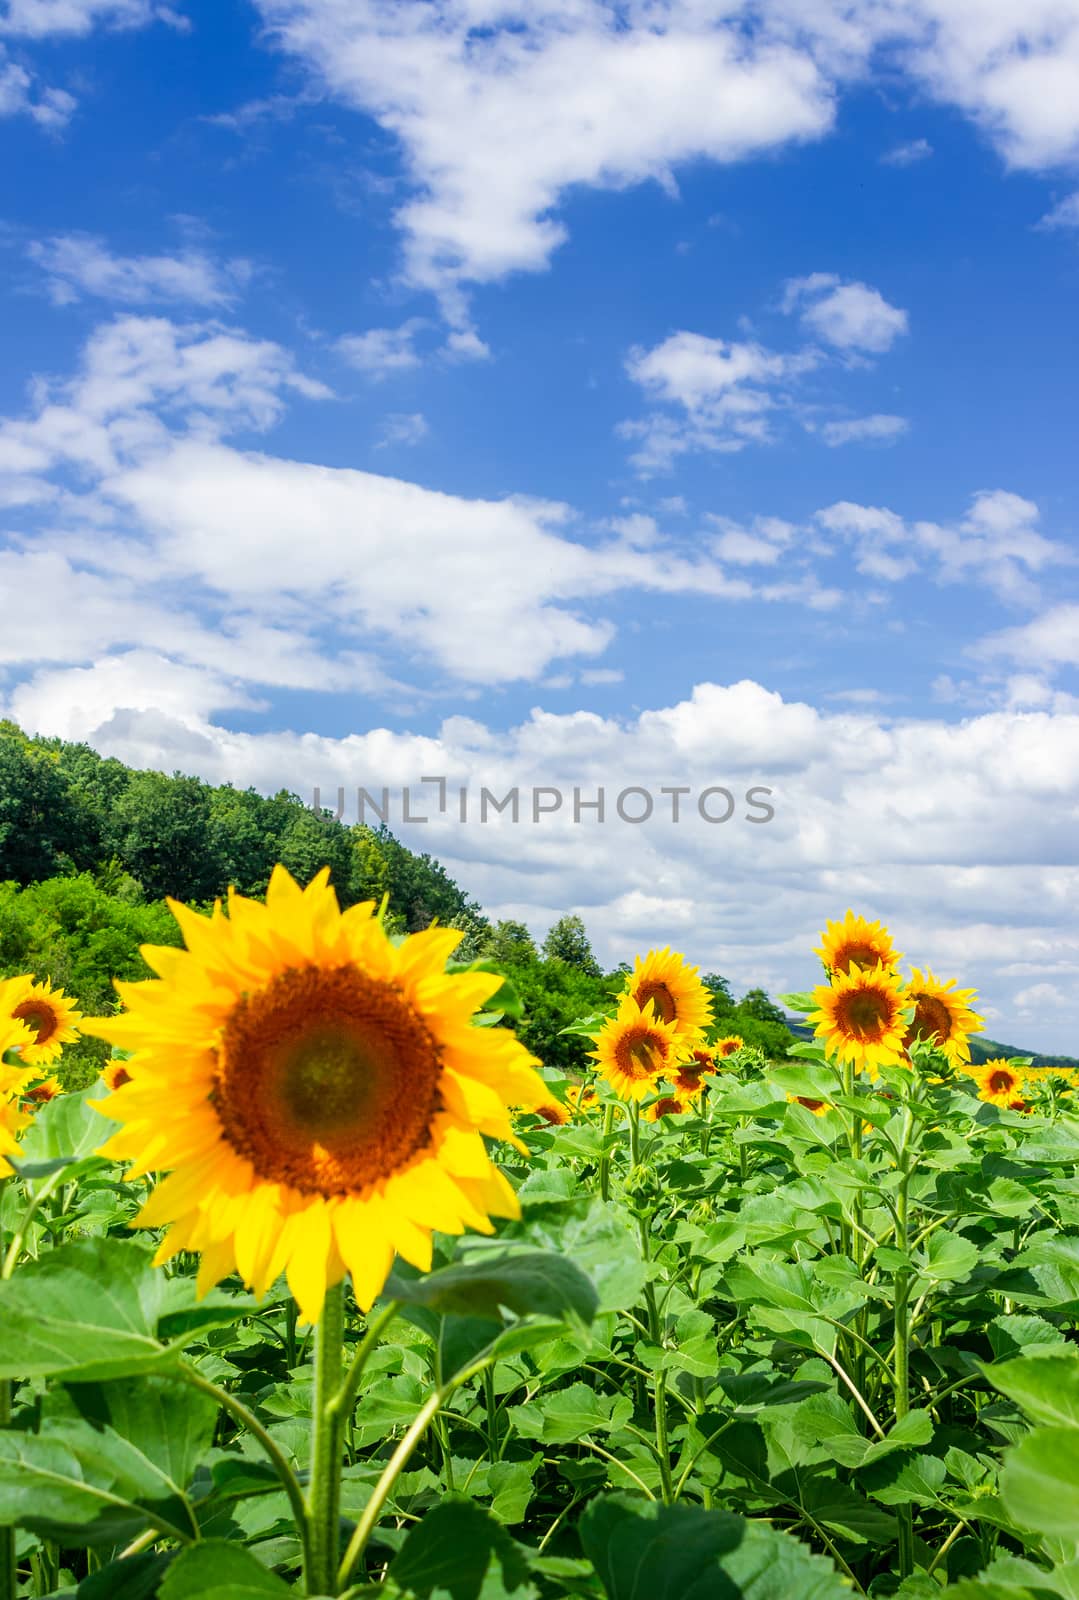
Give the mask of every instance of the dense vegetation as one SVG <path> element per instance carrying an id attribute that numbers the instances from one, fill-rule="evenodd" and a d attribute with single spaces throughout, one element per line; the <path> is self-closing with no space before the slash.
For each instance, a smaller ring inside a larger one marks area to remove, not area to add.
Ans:
<path id="1" fill-rule="evenodd" d="M 112 978 L 141 979 L 150 975 L 138 952 L 141 943 L 176 944 L 180 936 L 163 896 L 206 905 L 232 885 L 250 897 L 264 895 L 274 863 L 281 862 L 302 883 L 327 864 L 342 905 L 386 897 L 392 926 L 409 933 L 438 922 L 463 930 L 459 960 L 490 959 L 512 980 L 523 1005 L 517 1033 L 547 1065 L 580 1074 L 586 1067 L 590 1041 L 562 1030 L 605 1007 L 623 975 L 601 971 L 580 916 L 562 916 L 539 946 L 521 922 L 492 922 L 431 855 L 411 852 L 385 826 L 344 825 L 327 810 L 320 816 L 285 790 L 271 797 L 186 776 L 134 771 L 82 744 L 28 737 L 12 723 L 0 723 L 0 975 L 30 971 L 61 984 L 87 1014 L 99 1014 L 113 1005 Z M 713 992 L 718 1032 L 736 1034 L 771 1057 L 783 1057 L 791 1039 L 782 1011 L 758 988 L 736 1001 L 726 980 L 714 974 L 705 980 Z M 90 1081 L 106 1058 L 103 1044 L 85 1038 L 65 1056 L 65 1078 L 71 1088 Z"/>

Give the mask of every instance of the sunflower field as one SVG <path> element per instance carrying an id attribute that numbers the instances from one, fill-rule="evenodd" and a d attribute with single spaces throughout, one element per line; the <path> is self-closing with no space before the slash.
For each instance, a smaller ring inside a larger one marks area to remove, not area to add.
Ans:
<path id="1" fill-rule="evenodd" d="M 902 963 L 884 927 L 849 913 L 806 947 L 806 992 L 782 997 L 813 1034 L 779 1062 L 722 1030 L 695 969 L 668 949 L 638 957 L 609 1013 L 578 1020 L 594 1071 L 576 1082 L 535 1060 L 514 1033 L 519 997 L 491 964 L 455 962 L 456 930 L 395 934 L 375 902 L 340 908 L 324 871 L 303 888 L 279 868 L 261 901 L 234 894 L 208 917 L 174 903 L 184 947 L 145 946 L 154 979 L 120 984 L 115 1015 L 82 1017 L 61 990 L 25 975 L 0 983 L 0 1600 L 257 1600 L 290 1594 L 428 1600 L 839 1600 L 851 1594 L 963 1600 L 1079 1600 L 1079 1108 L 1070 1074 L 1012 1058 L 972 1065 L 969 1039 L 981 1029 L 974 992 Z M 63 1050 L 87 1034 L 113 1050 L 100 1083 L 63 1093 Z"/>

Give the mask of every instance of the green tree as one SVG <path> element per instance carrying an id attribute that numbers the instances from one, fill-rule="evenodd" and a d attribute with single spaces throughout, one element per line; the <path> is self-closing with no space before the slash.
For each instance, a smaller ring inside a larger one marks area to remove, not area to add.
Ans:
<path id="1" fill-rule="evenodd" d="M 171 778 L 155 771 L 136 772 L 117 802 L 115 818 L 117 853 L 151 900 L 167 896 L 202 901 L 213 898 L 227 887 L 227 868 L 217 848 L 211 824 L 210 787 L 199 780 L 178 775 Z"/>
<path id="2" fill-rule="evenodd" d="M 347 830 L 328 812 L 317 814 L 297 801 L 294 812 L 276 841 L 276 858 L 302 885 L 308 883 L 322 867 L 329 866 L 331 882 L 342 905 L 354 904 L 356 897 L 354 890 L 355 861 Z"/>
<path id="3" fill-rule="evenodd" d="M 577 914 L 565 914 L 557 920 L 548 933 L 542 947 L 544 957 L 548 960 L 560 960 L 593 978 L 602 976 L 602 971 L 593 953 L 583 920 Z"/>
<path id="4" fill-rule="evenodd" d="M 500 967 L 521 967 L 538 962 L 538 952 L 532 936 L 524 923 L 512 920 L 500 920 L 490 931 L 482 946 L 482 955 Z"/>
<path id="5" fill-rule="evenodd" d="M 743 1014 L 763 1022 L 770 1022 L 785 1026 L 785 1014 L 770 998 L 762 988 L 752 988 L 740 1000 L 738 1008 Z"/>
<path id="6" fill-rule="evenodd" d="M 712 998 L 713 1010 L 714 1015 L 720 1015 L 733 1009 L 735 1005 L 735 1000 L 728 980 L 715 972 L 703 976 L 701 980 L 702 984 L 709 992 Z"/>
<path id="7" fill-rule="evenodd" d="M 91 812 L 72 795 L 54 756 L 35 748 L 9 723 L 0 731 L 0 878 L 26 883 L 75 867 L 91 866 L 99 848 L 99 834 Z"/>

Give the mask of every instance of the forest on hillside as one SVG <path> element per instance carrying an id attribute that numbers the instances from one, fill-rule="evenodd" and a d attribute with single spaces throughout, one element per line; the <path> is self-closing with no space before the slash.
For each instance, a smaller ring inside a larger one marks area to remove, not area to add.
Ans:
<path id="1" fill-rule="evenodd" d="M 606 1007 L 624 980 L 625 964 L 607 973 L 596 959 L 581 917 L 569 913 L 559 917 L 539 944 L 522 922 L 492 920 L 432 855 L 412 852 L 386 827 L 342 823 L 328 809 L 318 814 L 287 790 L 268 796 L 183 775 L 134 770 L 84 744 L 28 736 L 12 722 L 0 722 L 0 977 L 27 970 L 63 986 L 87 1014 L 113 1009 L 112 979 L 133 980 L 149 976 L 139 946 L 181 942 L 166 896 L 207 907 L 231 885 L 245 895 L 262 896 L 277 861 L 303 884 L 326 865 L 342 906 L 386 897 L 391 928 L 412 933 L 437 922 L 463 931 L 458 960 L 492 960 L 509 979 L 520 1001 L 519 1037 L 545 1064 L 570 1074 L 585 1071 L 590 1041 L 562 1030 Z M 718 1035 L 735 1034 L 771 1058 L 783 1058 L 792 1039 L 782 1010 L 758 987 L 737 999 L 725 977 L 707 974 Z M 73 1082 L 98 1072 L 106 1047 L 86 1037 L 64 1057 Z"/>

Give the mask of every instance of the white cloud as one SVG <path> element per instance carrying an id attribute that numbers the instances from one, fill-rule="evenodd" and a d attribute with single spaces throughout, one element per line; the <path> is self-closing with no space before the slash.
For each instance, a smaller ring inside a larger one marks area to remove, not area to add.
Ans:
<path id="1" fill-rule="evenodd" d="M 715 553 L 720 559 L 738 565 L 776 565 L 798 530 L 793 525 L 779 518 L 758 517 L 748 529 L 726 518 L 715 516 L 708 518 L 722 530 L 710 543 Z"/>
<path id="2" fill-rule="evenodd" d="M 933 153 L 933 147 L 927 139 L 919 138 L 893 147 L 880 157 L 882 164 L 900 167 L 905 167 L 916 164 L 930 157 Z"/>
<path id="3" fill-rule="evenodd" d="M 381 423 L 378 447 L 386 447 L 396 445 L 413 446 L 421 442 L 429 432 L 428 422 L 422 413 L 391 413 Z"/>
<path id="4" fill-rule="evenodd" d="M 101 239 L 85 233 L 71 233 L 32 243 L 27 252 L 44 273 L 48 290 L 55 304 L 67 304 L 87 295 L 135 306 L 159 302 L 184 302 L 207 307 L 227 306 L 235 301 L 250 276 L 250 264 L 241 260 L 220 264 L 201 251 L 185 250 L 176 255 L 115 256 Z"/>
<path id="5" fill-rule="evenodd" d="M 1046 229 L 1067 228 L 1079 228 L 1079 189 L 1060 201 L 1042 218 L 1039 226 Z"/>
<path id="6" fill-rule="evenodd" d="M 842 282 L 835 274 L 818 272 L 808 276 L 789 280 L 785 287 L 783 309 L 788 312 L 799 310 L 803 324 L 825 342 L 842 351 L 882 353 L 890 349 L 896 338 L 908 331 L 908 316 L 905 311 L 888 303 L 878 290 L 860 282 Z"/>
<path id="7" fill-rule="evenodd" d="M 893 443 L 910 429 L 908 419 L 896 415 L 876 413 L 864 417 L 826 422 L 819 428 L 826 445 L 834 447 L 853 442 L 868 442 Z"/>
<path id="8" fill-rule="evenodd" d="M 68 122 L 76 106 L 75 98 L 64 90 L 39 86 L 34 75 L 25 65 L 10 58 L 4 46 L 0 42 L 0 118 L 25 114 L 47 131 L 58 131 Z"/>
<path id="9" fill-rule="evenodd" d="M 508 730 L 454 716 L 430 737 L 376 727 L 339 739 L 285 732 L 235 733 L 213 721 L 207 709 L 229 686 L 164 670 L 145 659 L 100 673 L 93 683 L 44 676 L 19 701 L 28 725 L 77 737 L 137 765 L 180 766 L 217 781 L 327 795 L 343 784 L 351 811 L 357 786 L 390 786 L 397 798 L 394 819 L 407 843 L 434 852 L 494 915 L 516 913 L 542 932 L 568 904 L 579 908 L 602 955 L 612 962 L 671 940 L 707 969 L 725 972 L 740 987 L 762 982 L 774 992 L 806 988 L 815 976 L 811 945 L 817 930 L 852 904 L 866 915 L 885 918 L 908 960 L 977 987 L 997 1018 L 1027 1023 L 1015 1043 L 1062 1047 L 1079 1022 L 1079 939 L 1073 919 L 1079 872 L 1074 863 L 1073 797 L 1079 785 L 1079 715 L 1047 712 L 983 714 L 952 723 L 931 718 L 887 719 L 874 707 L 824 712 L 750 682 L 699 684 L 687 698 L 625 718 L 578 710 L 560 716 L 539 709 Z M 533 785 L 560 785 L 568 796 L 560 813 L 541 823 L 456 822 L 455 785 L 502 795 L 516 784 L 526 799 Z M 763 826 L 741 821 L 709 826 L 698 815 L 695 799 L 706 786 L 726 785 L 739 799 L 752 783 L 772 788 L 775 820 Z M 431 821 L 411 830 L 400 822 L 399 790 L 429 772 L 448 776 L 452 806 L 440 817 L 434 791 L 413 789 L 413 806 Z M 647 788 L 656 800 L 653 820 L 637 827 L 617 821 L 613 800 L 629 784 Z M 607 820 L 573 822 L 573 788 L 592 800 L 602 784 L 607 796 Z M 674 782 L 691 786 L 676 826 L 660 787 Z M 1065 1002 L 1039 1021 L 1051 998 L 1036 988 L 1050 982 Z"/>
<path id="10" fill-rule="evenodd" d="M 3 13 L 0 17 L 0 35 L 15 35 L 39 40 L 56 35 L 84 35 L 100 24 L 116 27 L 139 27 L 158 19 L 180 27 L 185 25 L 182 16 L 170 6 L 153 0 L 5 0 Z"/>
<path id="11" fill-rule="evenodd" d="M 337 341 L 336 348 L 348 364 L 376 378 L 417 367 L 421 362 L 421 357 L 415 346 L 417 335 L 430 325 L 424 318 L 412 318 L 397 328 L 373 328 L 361 334 L 344 336 Z"/>
<path id="12" fill-rule="evenodd" d="M 1074 559 L 1067 546 L 1047 539 L 1037 530 L 1038 506 L 1009 491 L 995 490 L 976 494 L 965 517 L 953 525 L 921 520 L 910 524 L 890 510 L 847 502 L 837 503 L 817 513 L 816 522 L 825 529 L 846 536 L 855 546 L 857 570 L 886 581 L 897 581 L 927 568 L 941 583 L 976 583 L 986 586 L 1008 603 L 1036 604 L 1039 592 L 1032 578 L 1052 564 L 1071 564 Z"/>
<path id="13" fill-rule="evenodd" d="M 1065 602 L 1051 607 L 1027 624 L 997 632 L 979 641 L 974 653 L 987 660 L 1004 659 L 1050 671 L 1061 666 L 1079 666 L 1079 603 Z"/>
<path id="14" fill-rule="evenodd" d="M 699 158 L 727 164 L 799 140 L 820 138 L 833 127 L 835 99 L 846 88 L 904 73 L 915 88 L 973 117 L 1010 165 L 1038 169 L 1079 157 L 1079 3 L 1071 0 L 919 0 L 635 0 L 541 0 L 427 0 L 257 0 L 279 46 L 304 61 L 326 92 L 374 117 L 399 142 L 412 193 L 395 215 L 405 241 L 405 275 L 413 285 L 435 291 L 452 321 L 467 323 L 462 284 L 493 281 L 514 270 L 542 270 L 567 233 L 557 207 L 575 185 L 615 189 L 654 180 L 674 194 L 677 167 Z M 921 140 L 899 148 L 921 156 Z"/>

